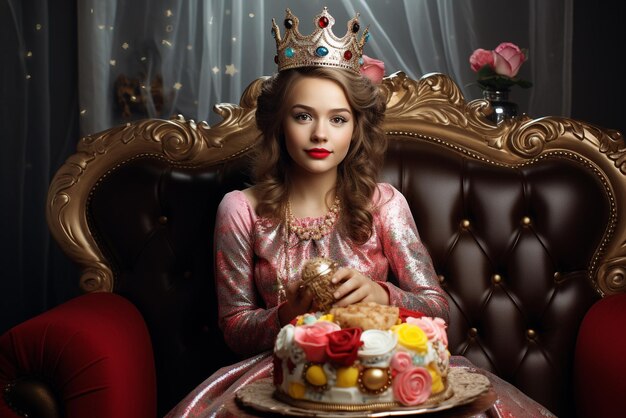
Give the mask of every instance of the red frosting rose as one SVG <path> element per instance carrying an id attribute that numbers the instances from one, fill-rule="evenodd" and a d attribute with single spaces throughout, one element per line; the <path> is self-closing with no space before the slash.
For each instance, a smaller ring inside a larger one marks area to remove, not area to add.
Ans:
<path id="1" fill-rule="evenodd" d="M 347 328 L 327 334 L 328 339 L 328 343 L 326 347 L 326 353 L 329 360 L 336 365 L 346 367 L 353 364 L 357 357 L 359 347 L 363 344 L 360 338 L 362 332 L 360 328 Z"/>
<path id="2" fill-rule="evenodd" d="M 400 320 L 404 323 L 408 317 L 419 318 L 423 317 L 425 315 L 419 311 L 415 311 L 411 310 L 401 307 L 399 307 L 399 316 Z"/>

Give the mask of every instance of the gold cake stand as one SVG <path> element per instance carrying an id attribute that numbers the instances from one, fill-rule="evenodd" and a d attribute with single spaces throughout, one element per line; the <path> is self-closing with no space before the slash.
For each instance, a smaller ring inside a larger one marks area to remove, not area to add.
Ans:
<path id="1" fill-rule="evenodd" d="M 386 410 L 346 412 L 342 411 L 324 411 L 301 408 L 281 401 L 274 396 L 275 389 L 271 379 L 262 379 L 252 383 L 239 390 L 236 394 L 236 401 L 242 409 L 234 414 L 240 417 L 246 416 L 253 417 L 264 416 L 320 417 L 324 418 L 339 417 L 377 417 L 404 416 L 422 414 L 432 414 L 439 417 L 450 416 L 458 417 L 469 416 L 480 413 L 486 410 L 495 402 L 496 396 L 487 377 L 481 374 L 470 371 L 464 368 L 451 368 L 448 377 L 448 382 L 452 390 L 452 396 L 436 405 L 425 406 L 395 407 Z M 244 411 L 250 412 L 245 416 Z"/>

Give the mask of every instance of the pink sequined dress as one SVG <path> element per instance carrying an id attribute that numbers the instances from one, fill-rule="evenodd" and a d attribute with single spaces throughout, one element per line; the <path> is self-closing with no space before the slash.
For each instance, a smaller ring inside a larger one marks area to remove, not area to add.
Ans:
<path id="1" fill-rule="evenodd" d="M 286 243 L 284 221 L 258 217 L 243 192 L 236 190 L 225 195 L 217 211 L 215 234 L 216 279 L 219 309 L 219 322 L 228 345 L 246 359 L 234 365 L 220 369 L 201 384 L 168 414 L 167 418 L 181 417 L 190 418 L 222 416 L 238 416 L 229 409 L 236 391 L 250 382 L 270 375 L 272 367 L 271 351 L 280 327 L 277 313 L 279 302 L 277 276 L 284 283 L 298 280 L 302 265 L 311 257 L 326 256 L 336 261 L 339 265 L 354 268 L 387 288 L 391 304 L 448 320 L 448 303 L 437 279 L 431 259 L 421 240 L 405 197 L 390 184 L 380 183 L 373 204 L 373 232 L 369 240 L 362 245 L 356 245 L 334 230 L 319 240 L 301 240 L 294 234 L 289 235 Z M 323 222 L 323 218 L 306 218 L 298 220 L 304 227 Z M 285 262 L 286 250 L 289 251 L 287 266 Z"/>
<path id="2" fill-rule="evenodd" d="M 373 233 L 368 241 L 362 245 L 356 245 L 341 235 L 335 228 L 320 240 L 301 240 L 292 232 L 285 241 L 285 223 L 281 220 L 258 217 L 242 191 L 234 191 L 227 194 L 218 208 L 216 226 L 216 277 L 220 322 L 227 344 L 237 353 L 247 356 L 272 349 L 276 336 L 280 329 L 278 317 L 278 278 L 283 282 L 297 281 L 303 265 L 310 257 L 326 256 L 336 261 L 340 266 L 351 267 L 385 286 L 389 294 L 391 304 L 422 312 L 430 316 L 448 317 L 448 304 L 436 276 L 430 257 L 419 236 L 408 205 L 403 195 L 389 184 L 379 184 L 374 203 Z M 298 221 L 306 225 L 322 222 L 324 218 L 305 218 Z M 387 280 L 391 272 L 397 279 L 395 284 Z"/>

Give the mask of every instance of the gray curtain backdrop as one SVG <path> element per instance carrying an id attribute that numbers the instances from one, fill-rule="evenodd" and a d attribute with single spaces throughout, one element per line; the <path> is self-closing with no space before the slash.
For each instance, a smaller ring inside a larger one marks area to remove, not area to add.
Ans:
<path id="1" fill-rule="evenodd" d="M 369 26 L 372 38 L 365 48 L 365 54 L 385 61 L 387 74 L 402 70 L 415 79 L 432 72 L 448 73 L 461 87 L 466 99 L 481 98 L 481 91 L 473 84 L 477 75 L 469 67 L 469 57 L 475 48 L 494 49 L 500 42 L 509 41 L 529 50 L 529 60 L 522 66 L 520 77 L 535 82 L 535 87 L 527 90 L 514 87 L 509 98 L 518 103 L 521 112 L 531 115 L 569 115 L 571 98 L 572 0 L 527 1 L 475 0 L 319 0 L 296 1 L 274 0 L 219 0 L 189 1 L 167 0 L 89 0 L 78 2 L 80 74 L 80 125 L 82 134 L 93 133 L 133 118 L 181 114 L 189 119 L 215 121 L 211 106 L 220 102 L 237 102 L 244 88 L 257 77 L 274 73 L 275 44 L 270 32 L 272 17 L 282 26 L 285 8 L 290 7 L 299 18 L 301 32 L 308 35 L 313 29 L 313 19 L 326 4 L 336 21 L 333 31 L 342 37 L 346 30 L 346 23 L 356 12 L 360 13 L 362 27 Z M 134 91 L 134 99 L 123 94 Z"/>

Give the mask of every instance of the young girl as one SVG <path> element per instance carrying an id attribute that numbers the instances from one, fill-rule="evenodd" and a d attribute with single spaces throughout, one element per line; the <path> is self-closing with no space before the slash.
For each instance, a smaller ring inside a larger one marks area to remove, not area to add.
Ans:
<path id="1" fill-rule="evenodd" d="M 218 208 L 216 228 L 216 271 L 220 321 L 228 346 L 244 356 L 271 349 L 279 329 L 296 316 L 313 310 L 311 294 L 298 286 L 303 264 L 312 257 L 327 256 L 341 266 L 332 281 L 341 284 L 334 295 L 338 307 L 366 300 L 395 305 L 448 319 L 448 306 L 427 252 L 421 241 L 405 198 L 389 184 L 376 182 L 385 149 L 385 136 L 381 127 L 386 104 L 378 88 L 366 78 L 347 70 L 318 66 L 284 70 L 264 82 L 255 119 L 262 135 L 255 161 L 255 186 L 241 191 L 234 191 L 226 195 Z"/>

